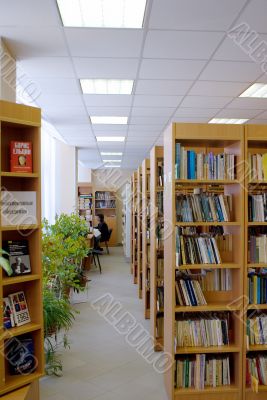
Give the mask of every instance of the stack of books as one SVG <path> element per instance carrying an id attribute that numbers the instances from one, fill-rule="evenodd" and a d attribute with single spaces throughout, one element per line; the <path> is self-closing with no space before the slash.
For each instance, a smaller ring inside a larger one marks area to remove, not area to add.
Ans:
<path id="1" fill-rule="evenodd" d="M 260 271 L 258 272 L 254 269 L 249 269 L 248 278 L 247 277 L 248 281 L 247 287 L 248 293 L 247 293 L 250 305 L 251 304 L 266 304 L 267 302 L 267 270 L 264 274 Z"/>
<path id="2" fill-rule="evenodd" d="M 198 354 L 194 357 L 187 357 L 176 360 L 176 377 L 175 381 L 177 388 L 193 388 L 198 390 L 203 389 L 208 386 L 213 387 L 228 385 L 230 385 L 230 367 L 229 356 L 213 357 L 215 356 L 208 356 L 204 354 Z"/>
<path id="3" fill-rule="evenodd" d="M 185 279 L 177 279 L 175 284 L 176 290 L 176 302 L 177 306 L 193 306 L 206 305 L 207 303 L 201 288 L 200 284 L 197 280 L 193 280 L 189 278 Z"/>
<path id="4" fill-rule="evenodd" d="M 256 233 L 256 234 L 252 233 L 249 237 L 249 253 L 248 255 L 249 263 L 267 263 L 267 234 Z"/>
<path id="5" fill-rule="evenodd" d="M 247 336 L 249 345 L 266 345 L 267 343 L 267 316 L 266 314 L 262 314 L 260 315 L 248 317 L 247 322 Z"/>
<path id="6" fill-rule="evenodd" d="M 253 195 L 249 195 L 248 198 L 248 207 L 249 221 L 254 222 L 266 222 L 267 220 L 267 193 L 263 193 L 261 194 Z"/>
<path id="7" fill-rule="evenodd" d="M 265 154 L 249 154 L 248 156 L 249 170 L 249 176 L 250 180 L 254 180 L 267 181 L 267 153 L 263 153 Z"/>
<path id="8" fill-rule="evenodd" d="M 229 222 L 231 219 L 232 199 L 231 195 L 215 194 L 199 193 L 201 194 L 191 194 L 187 195 L 179 194 L 176 197 L 176 208 L 177 222 Z"/>
<path id="9" fill-rule="evenodd" d="M 182 147 L 180 143 L 176 143 L 175 164 L 175 179 L 195 179 L 202 180 L 200 179 L 223 180 L 235 180 L 235 155 L 223 153 L 217 154 L 210 152 L 207 155 L 203 152 L 197 153 L 193 150 L 188 150 Z"/>
<path id="10" fill-rule="evenodd" d="M 200 277 L 200 280 L 199 280 L 201 287 L 203 291 L 231 291 L 232 289 L 232 270 L 227 268 L 223 269 L 214 269 L 213 271 L 206 273 L 208 274 L 204 277 Z"/>
<path id="11" fill-rule="evenodd" d="M 178 347 L 197 347 L 199 346 L 204 347 L 229 345 L 229 314 L 226 314 L 220 317 L 211 313 L 201 316 L 197 315 L 192 317 L 188 317 L 176 321 L 176 343 Z"/>
<path id="12" fill-rule="evenodd" d="M 252 381 L 252 377 L 253 377 L 258 381 L 260 385 L 267 385 L 267 355 L 265 354 L 260 354 L 256 355 L 252 355 L 247 357 L 246 362 L 246 384 L 251 387 Z"/>
<path id="13" fill-rule="evenodd" d="M 219 250 L 214 236 L 210 234 L 204 234 L 183 235 L 183 228 L 176 227 L 176 266 L 198 264 L 219 264 L 222 262 Z"/>
<path id="14" fill-rule="evenodd" d="M 92 195 L 90 194 L 80 194 L 79 197 L 79 208 L 80 210 L 84 210 L 91 209 L 92 207 Z"/>

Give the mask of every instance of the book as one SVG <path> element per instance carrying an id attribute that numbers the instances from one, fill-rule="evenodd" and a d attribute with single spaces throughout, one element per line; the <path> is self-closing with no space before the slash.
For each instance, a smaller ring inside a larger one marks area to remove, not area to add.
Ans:
<path id="1" fill-rule="evenodd" d="M 10 172 L 32 173 L 32 142 L 16 141 L 11 141 L 10 144 Z"/>
<path id="2" fill-rule="evenodd" d="M 257 355 L 251 354 L 248 355 L 246 361 L 246 384 L 250 387 L 253 383 L 253 378 L 261 385 L 267 385 L 267 355 L 263 353 L 258 353 Z"/>
<path id="3" fill-rule="evenodd" d="M 13 272 L 12 276 L 22 275 L 26 274 L 31 273 L 31 266 L 29 252 L 28 244 L 28 240 L 18 240 L 14 241 L 10 240 L 8 241 L 3 241 L 3 246 L 4 250 L 6 250 L 9 255 L 9 261 L 11 268 Z"/>
<path id="4" fill-rule="evenodd" d="M 248 299 L 250 304 L 266 304 L 267 302 L 267 272 L 265 269 L 261 269 L 257 270 L 252 268 L 250 268 L 248 272 L 247 283 L 247 288 L 248 292 L 247 293 Z"/>
<path id="5" fill-rule="evenodd" d="M 249 171 L 249 178 L 251 181 L 256 180 L 263 181 L 267 181 L 267 153 L 259 154 L 253 154 L 249 153 L 248 157 Z"/>
<path id="6" fill-rule="evenodd" d="M 176 302 L 177 306 L 189 306 L 194 307 L 192 306 L 206 305 L 207 303 L 199 283 L 197 280 L 193 280 L 189 277 L 185 277 L 185 279 L 177 278 L 176 281 L 175 285 L 176 291 Z"/>
<path id="7" fill-rule="evenodd" d="M 248 340 L 249 345 L 267 345 L 267 315 L 263 314 L 258 314 L 256 315 L 248 316 L 247 321 L 247 327 L 246 332 Z"/>
<path id="8" fill-rule="evenodd" d="M 8 297 L 4 297 L 6 298 L 3 298 L 3 321 L 4 327 L 5 329 L 9 329 L 15 326 L 14 317 L 11 305 L 10 300 Z"/>
<path id="9" fill-rule="evenodd" d="M 31 321 L 29 312 L 24 292 L 20 291 L 9 295 L 8 297 L 10 302 L 11 307 L 14 318 L 14 321 L 16 326 L 20 326 L 28 323 Z"/>
<path id="10" fill-rule="evenodd" d="M 267 220 L 267 193 L 261 193 L 263 194 L 249 195 L 248 198 L 248 211 L 249 221 L 252 222 L 266 222 Z"/>
<path id="11" fill-rule="evenodd" d="M 19 337 L 14 337 L 9 340 L 5 341 L 5 357 L 8 363 L 9 371 L 11 375 L 28 375 L 36 370 L 38 362 L 34 354 L 34 344 L 32 336 L 21 336 Z"/>

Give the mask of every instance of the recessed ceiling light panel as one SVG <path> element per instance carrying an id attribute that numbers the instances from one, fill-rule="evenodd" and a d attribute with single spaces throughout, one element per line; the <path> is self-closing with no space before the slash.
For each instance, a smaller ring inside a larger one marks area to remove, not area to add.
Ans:
<path id="1" fill-rule="evenodd" d="M 208 122 L 211 124 L 242 124 L 248 121 L 248 119 L 237 119 L 231 118 L 233 119 L 221 118 L 214 118 Z"/>
<path id="2" fill-rule="evenodd" d="M 261 98 L 267 98 L 267 84 L 261 83 L 254 83 L 238 97 L 244 97 Z"/>
<path id="3" fill-rule="evenodd" d="M 114 163 L 121 162 L 121 160 L 109 160 L 111 159 L 108 160 L 104 159 L 103 162 L 108 163 L 112 163 L 116 162 Z"/>
<path id="4" fill-rule="evenodd" d="M 146 0 L 57 0 L 58 7 L 62 18 L 63 25 L 67 27 L 82 27 L 105 28 L 142 28 L 146 5 Z"/>
<path id="5" fill-rule="evenodd" d="M 97 136 L 96 138 L 98 142 L 124 142 L 125 138 L 126 137 L 120 136 Z"/>
<path id="6" fill-rule="evenodd" d="M 121 94 L 125 95 L 129 95 L 132 93 L 134 80 L 124 80 L 102 79 L 80 79 L 80 82 L 83 94 L 101 94 L 108 95 L 106 94 L 115 95 Z"/>
<path id="7" fill-rule="evenodd" d="M 104 156 L 122 156 L 123 153 L 121 152 L 101 152 L 101 155 Z"/>
<path id="8" fill-rule="evenodd" d="M 107 116 L 92 116 L 90 117 L 92 125 L 93 124 L 114 124 L 123 125 L 127 125 L 128 121 L 128 117 Z"/>

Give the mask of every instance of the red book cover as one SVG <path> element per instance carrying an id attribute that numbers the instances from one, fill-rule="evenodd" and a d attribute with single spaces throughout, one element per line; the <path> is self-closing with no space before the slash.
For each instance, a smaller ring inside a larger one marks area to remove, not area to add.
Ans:
<path id="1" fill-rule="evenodd" d="M 15 141 L 11 141 L 10 146 L 10 171 L 12 172 L 16 172 L 31 173 L 32 171 L 32 143 L 30 142 Z"/>

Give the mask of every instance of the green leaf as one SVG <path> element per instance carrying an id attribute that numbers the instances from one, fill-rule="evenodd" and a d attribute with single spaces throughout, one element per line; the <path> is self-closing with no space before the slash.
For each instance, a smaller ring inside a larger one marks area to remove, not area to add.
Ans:
<path id="1" fill-rule="evenodd" d="M 8 275 L 9 276 L 11 276 L 13 273 L 12 269 L 8 260 L 5 258 L 1 256 L 0 257 L 0 265 L 5 271 Z"/>

